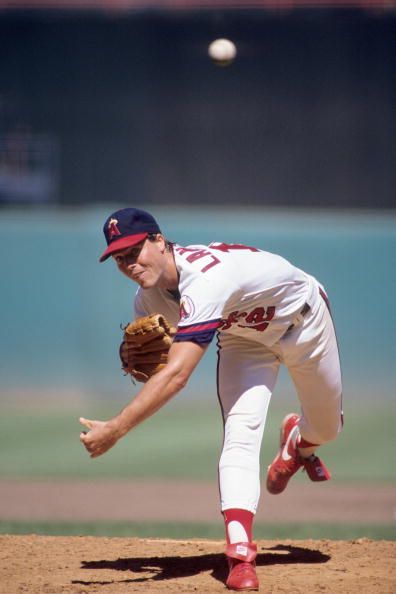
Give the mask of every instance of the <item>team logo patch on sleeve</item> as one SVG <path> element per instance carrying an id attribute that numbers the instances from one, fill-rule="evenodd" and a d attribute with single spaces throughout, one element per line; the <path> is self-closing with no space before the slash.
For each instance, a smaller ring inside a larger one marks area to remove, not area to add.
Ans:
<path id="1" fill-rule="evenodd" d="M 195 307 L 193 302 L 191 298 L 187 295 L 183 295 L 181 299 L 180 306 L 180 318 L 181 320 L 185 320 L 190 318 L 194 316 L 195 311 Z"/>

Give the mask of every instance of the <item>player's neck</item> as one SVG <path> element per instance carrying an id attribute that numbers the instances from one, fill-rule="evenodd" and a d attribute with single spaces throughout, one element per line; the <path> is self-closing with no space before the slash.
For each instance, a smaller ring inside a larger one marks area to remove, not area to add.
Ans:
<path id="1" fill-rule="evenodd" d="M 178 272 L 172 252 L 168 252 L 167 255 L 166 265 L 163 273 L 159 282 L 159 286 L 169 291 L 176 291 L 178 288 L 179 280 L 179 276 Z"/>

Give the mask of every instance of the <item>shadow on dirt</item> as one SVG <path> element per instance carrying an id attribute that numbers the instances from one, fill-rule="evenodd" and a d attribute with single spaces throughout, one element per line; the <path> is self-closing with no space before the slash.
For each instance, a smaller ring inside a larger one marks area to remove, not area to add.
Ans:
<path id="1" fill-rule="evenodd" d="M 82 561 L 82 569 L 99 570 L 105 569 L 110 570 L 131 572 L 134 576 L 121 581 L 125 583 L 133 583 L 157 580 L 173 580 L 179 578 L 193 576 L 203 572 L 211 572 L 212 578 L 224 583 L 227 577 L 228 569 L 224 554 L 216 554 L 185 556 L 122 558 L 114 560 Z M 302 564 L 325 563 L 329 560 L 330 556 L 314 549 L 292 546 L 279 545 L 265 549 L 257 557 L 256 562 L 257 566 L 265 566 L 279 564 Z M 104 585 L 114 583 L 110 581 L 91 581 L 73 580 L 72 584 L 91 585 Z"/>

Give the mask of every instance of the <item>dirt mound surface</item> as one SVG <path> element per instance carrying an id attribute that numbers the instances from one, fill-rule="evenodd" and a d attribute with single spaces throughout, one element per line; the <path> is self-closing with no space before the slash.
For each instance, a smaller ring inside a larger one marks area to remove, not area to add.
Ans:
<path id="1" fill-rule="evenodd" d="M 222 542 L 197 540 L 185 541 L 126 538 L 23 536 L 0 536 L 0 594 L 89 594 L 93 593 L 112 594 L 127 594 L 131 592 L 180 594 L 225 592 L 224 582 L 227 572 Z M 396 543 L 361 539 L 353 541 L 258 541 L 257 569 L 260 581 L 260 592 L 275 594 L 354 594 L 369 593 L 394 594 L 396 590 Z"/>

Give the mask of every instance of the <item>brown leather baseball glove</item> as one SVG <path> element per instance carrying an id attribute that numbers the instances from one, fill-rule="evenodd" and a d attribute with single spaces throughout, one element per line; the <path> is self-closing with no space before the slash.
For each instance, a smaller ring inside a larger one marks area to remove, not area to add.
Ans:
<path id="1" fill-rule="evenodd" d="M 124 336 L 123 341 L 120 346 L 120 356 L 124 372 L 129 374 L 139 382 L 145 382 L 153 375 L 162 369 L 167 363 L 169 350 L 176 332 L 176 328 L 172 327 L 163 315 L 159 314 L 151 314 L 151 315 L 138 318 L 123 328 L 124 332 Z"/>

